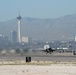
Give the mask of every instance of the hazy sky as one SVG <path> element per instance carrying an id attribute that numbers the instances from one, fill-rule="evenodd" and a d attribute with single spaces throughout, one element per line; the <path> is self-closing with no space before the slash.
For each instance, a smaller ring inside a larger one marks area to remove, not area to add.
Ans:
<path id="1" fill-rule="evenodd" d="M 66 15 L 76 13 L 76 0 L 0 0 L 0 22 L 8 20 L 15 18 L 16 18 L 17 15 L 18 17 L 18 11 L 20 11 L 21 16 L 24 17 L 40 18 L 56 18 Z"/>

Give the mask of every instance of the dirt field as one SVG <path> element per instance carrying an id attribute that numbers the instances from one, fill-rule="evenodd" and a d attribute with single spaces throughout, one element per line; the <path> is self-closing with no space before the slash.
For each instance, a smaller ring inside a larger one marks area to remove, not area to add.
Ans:
<path id="1" fill-rule="evenodd" d="M 71 64 L 67 65 L 69 64 L 65 65 L 67 64 L 53 64 L 48 66 L 46 65 L 47 66 L 35 65 L 1 65 L 0 68 L 0 75 L 76 75 L 76 66 Z"/>

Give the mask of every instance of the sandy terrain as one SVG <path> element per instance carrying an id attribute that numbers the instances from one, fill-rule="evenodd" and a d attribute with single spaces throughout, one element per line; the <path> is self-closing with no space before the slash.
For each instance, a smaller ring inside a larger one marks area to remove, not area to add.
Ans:
<path id="1" fill-rule="evenodd" d="M 48 66 L 46 65 L 47 66 L 35 65 L 0 65 L 0 75 L 76 75 L 76 66 L 72 64 L 67 65 L 69 64 L 65 65 L 67 64 L 52 64 Z"/>

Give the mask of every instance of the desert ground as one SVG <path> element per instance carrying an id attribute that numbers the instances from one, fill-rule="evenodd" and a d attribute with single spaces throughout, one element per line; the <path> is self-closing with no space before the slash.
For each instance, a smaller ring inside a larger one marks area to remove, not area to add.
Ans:
<path id="1" fill-rule="evenodd" d="M 0 75 L 76 75 L 76 66 L 71 64 L 67 65 L 61 64 L 54 64 L 50 65 L 49 66 L 47 65 L 43 66 L 39 65 L 4 65 L 0 66 Z"/>

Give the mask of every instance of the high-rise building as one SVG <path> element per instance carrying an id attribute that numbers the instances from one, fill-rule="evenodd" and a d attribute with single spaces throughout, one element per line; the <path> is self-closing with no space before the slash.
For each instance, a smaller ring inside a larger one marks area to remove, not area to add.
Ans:
<path id="1" fill-rule="evenodd" d="M 20 28 L 21 20 L 21 16 L 20 15 L 17 17 L 18 21 L 18 42 L 21 42 L 21 33 Z"/>
<path id="2" fill-rule="evenodd" d="M 17 41 L 17 32 L 16 31 L 12 31 L 12 43 L 16 43 Z"/>

